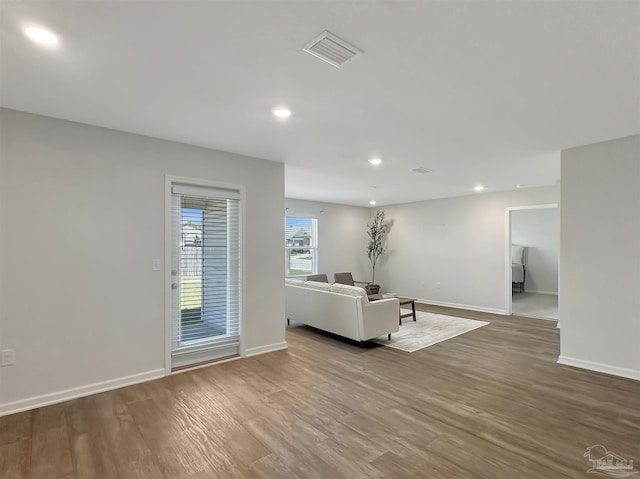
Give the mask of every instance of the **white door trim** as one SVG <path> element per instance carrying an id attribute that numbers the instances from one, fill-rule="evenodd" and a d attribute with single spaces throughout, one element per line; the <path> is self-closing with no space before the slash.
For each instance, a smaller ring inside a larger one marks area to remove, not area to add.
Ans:
<path id="1" fill-rule="evenodd" d="M 172 345 L 172 313 L 171 309 L 172 293 L 171 287 L 172 279 L 171 275 L 172 261 L 172 184 L 177 183 L 186 185 L 235 190 L 240 191 L 240 218 L 239 227 L 241 240 L 240 263 L 241 284 L 239 305 L 240 309 L 239 325 L 240 331 L 240 343 L 239 348 L 241 357 L 245 352 L 245 331 L 244 326 L 246 267 L 245 260 L 246 255 L 245 220 L 246 216 L 245 212 L 246 194 L 245 186 L 234 184 L 203 179 L 170 175 L 165 175 L 165 240 L 164 263 L 165 280 L 164 284 L 165 292 L 164 310 L 165 328 L 165 363 L 164 370 L 166 376 L 172 374 L 172 363 L 171 359 Z"/>
<path id="2" fill-rule="evenodd" d="M 511 215 L 513 211 L 539 209 L 547 209 L 558 208 L 558 203 L 532 205 L 513 207 L 507 207 L 505 210 L 505 290 L 505 308 L 506 315 L 510 316 L 512 313 L 512 279 L 511 256 L 511 245 L 512 241 L 511 236 Z M 558 256 L 560 253 L 558 250 Z"/>

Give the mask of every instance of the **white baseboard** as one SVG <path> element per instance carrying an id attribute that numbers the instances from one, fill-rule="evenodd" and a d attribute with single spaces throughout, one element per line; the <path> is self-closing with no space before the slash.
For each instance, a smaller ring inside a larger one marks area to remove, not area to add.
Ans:
<path id="1" fill-rule="evenodd" d="M 551 295 L 558 296 L 558 292 L 547 291 L 533 290 L 529 290 L 525 288 L 525 292 L 528 293 L 538 294 L 547 295 Z"/>
<path id="2" fill-rule="evenodd" d="M 282 341 L 284 342 L 275 343 L 268 345 L 261 346 L 253 348 L 247 348 L 242 355 L 242 357 L 249 357 L 280 350 L 287 349 L 288 345 L 286 341 Z"/>
<path id="3" fill-rule="evenodd" d="M 507 314 L 505 310 L 501 309 L 487 308 L 478 306 L 462 304 L 445 302 L 430 300 L 425 299 L 415 298 L 416 303 L 423 303 L 427 305 L 431 305 L 447 307 L 469 310 L 483 312 L 505 315 Z"/>
<path id="4" fill-rule="evenodd" d="M 124 377 L 60 391 L 7 403 L 0 404 L 0 416 L 12 414 L 69 400 L 115 389 L 160 378 L 165 376 L 165 369 L 154 370 Z M 284 349 L 288 347 L 286 341 L 283 342 L 247 349 L 243 355 L 244 357 L 248 357 Z"/>
<path id="5" fill-rule="evenodd" d="M 636 370 L 608 365 L 600 363 L 577 359 L 564 356 L 559 356 L 558 361 L 556 361 L 560 364 L 575 367 L 612 375 L 636 380 L 640 380 L 640 370 Z"/>
<path id="6" fill-rule="evenodd" d="M 545 321 L 556 321 L 557 323 L 558 319 L 554 318 L 544 317 L 536 315 L 519 313 L 513 313 L 511 314 L 521 317 L 529 318 L 533 319 L 537 319 Z"/>
<path id="7" fill-rule="evenodd" d="M 124 377 L 60 391 L 3 404 L 0 404 L 0 416 L 16 413 L 65 401 L 127 386 L 160 378 L 165 376 L 165 369 L 154 370 Z"/>

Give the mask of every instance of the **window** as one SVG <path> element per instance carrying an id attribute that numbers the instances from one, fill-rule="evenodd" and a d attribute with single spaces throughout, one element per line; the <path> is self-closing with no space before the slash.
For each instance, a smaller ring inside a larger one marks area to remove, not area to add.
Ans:
<path id="1" fill-rule="evenodd" d="M 286 276 L 299 276 L 317 274 L 317 219 L 313 218 L 297 217 L 291 217 L 287 216 L 285 220 L 285 248 Z"/>

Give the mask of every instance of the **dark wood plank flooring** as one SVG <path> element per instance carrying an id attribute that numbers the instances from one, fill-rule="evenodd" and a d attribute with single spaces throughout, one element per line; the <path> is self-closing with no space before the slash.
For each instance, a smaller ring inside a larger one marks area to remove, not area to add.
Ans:
<path id="1" fill-rule="evenodd" d="M 559 337 L 554 322 L 418 305 L 418 309 L 491 321 L 490 325 L 411 354 L 371 344 L 364 347 L 294 323 L 287 329 L 288 350 L 183 372 L 158 380 L 0 418 L 0 478 L 90 479 L 95 478 L 357 478 L 361 477 L 486 478 L 585 478 L 590 465 L 583 456 L 587 446 L 600 444 L 640 465 L 640 382 L 609 376 L 558 365 Z"/>

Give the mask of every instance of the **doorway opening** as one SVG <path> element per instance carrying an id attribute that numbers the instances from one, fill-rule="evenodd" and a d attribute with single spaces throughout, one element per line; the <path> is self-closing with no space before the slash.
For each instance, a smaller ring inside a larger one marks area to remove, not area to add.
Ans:
<path id="1" fill-rule="evenodd" d="M 506 217 L 506 291 L 507 314 L 559 321 L 558 292 L 559 260 L 559 213 L 557 204 L 545 204 L 520 207 L 507 208 Z"/>

